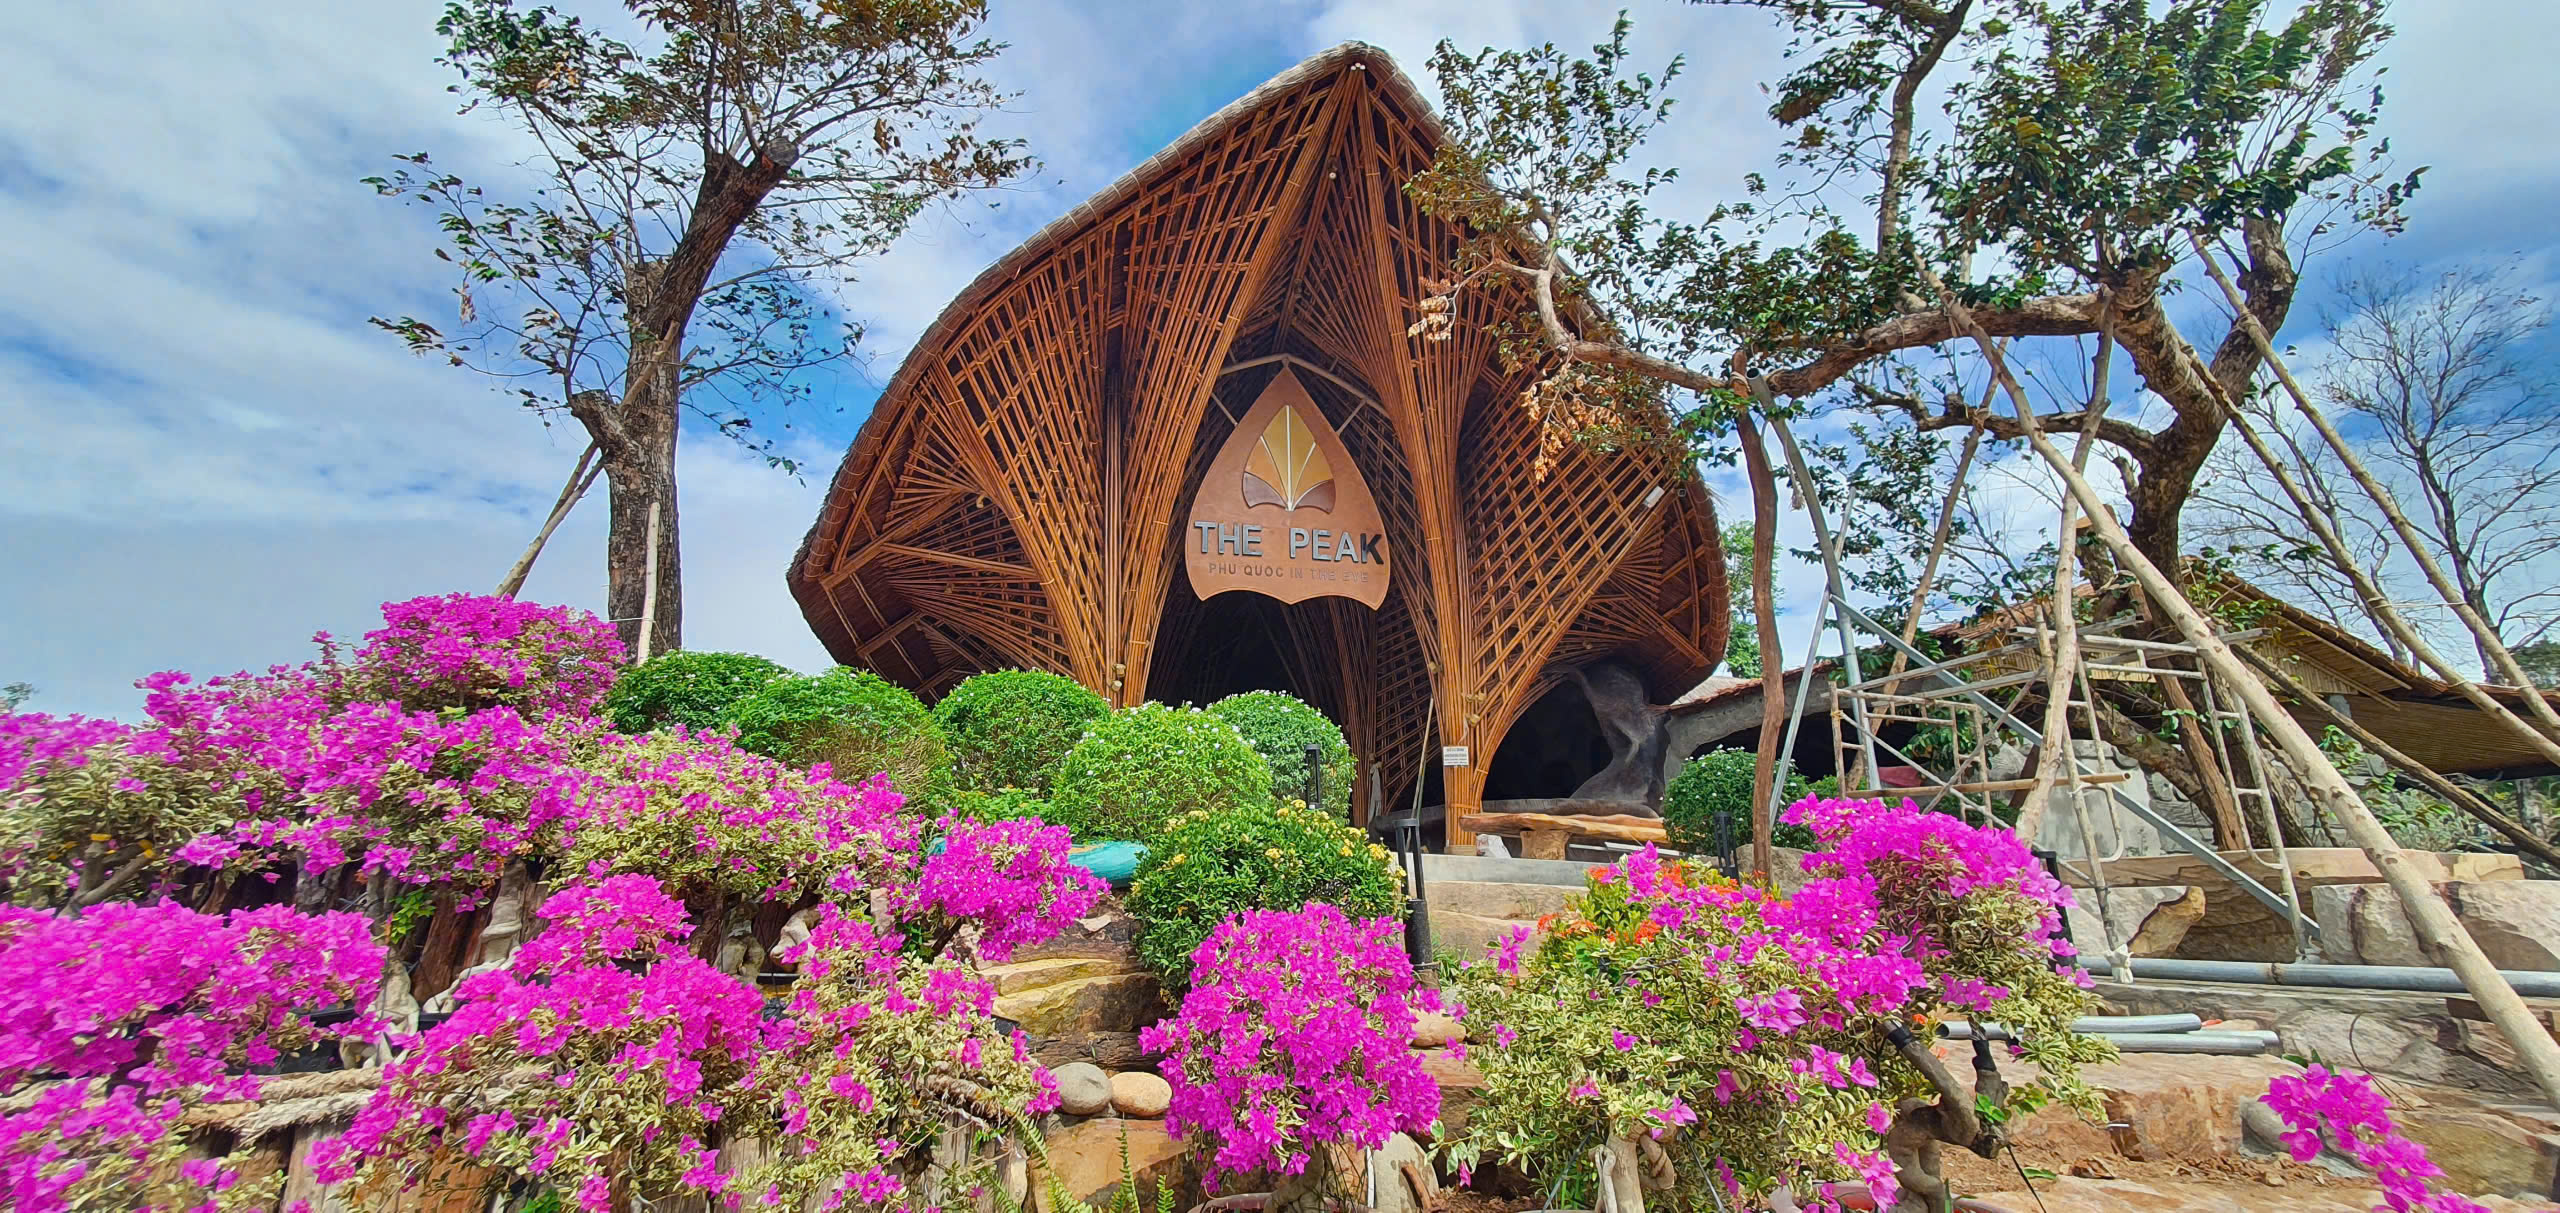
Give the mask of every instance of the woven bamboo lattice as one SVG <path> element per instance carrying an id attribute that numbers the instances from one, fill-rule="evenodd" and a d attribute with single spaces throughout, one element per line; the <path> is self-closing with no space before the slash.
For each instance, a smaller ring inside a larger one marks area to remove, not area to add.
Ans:
<path id="1" fill-rule="evenodd" d="M 1613 656 L 1632 661 L 1665 700 L 1705 676 L 1722 650 L 1729 620 L 1713 507 L 1693 475 L 1646 456 L 1569 449 L 1543 479 L 1531 473 L 1540 435 L 1518 398 L 1535 368 L 1505 369 L 1478 291 L 1447 342 L 1408 335 L 1427 279 L 1443 273 L 1456 236 L 1418 211 L 1400 187 L 1431 160 L 1441 134 L 1409 82 L 1374 48 L 1351 44 L 1317 56 L 1236 102 L 990 269 L 942 314 L 901 367 L 845 459 L 788 578 L 810 624 L 836 657 L 933 694 L 975 671 L 1014 664 L 1066 673 L 1118 702 L 1197 700 L 1229 687 L 1241 648 L 1267 655 L 1296 692 L 1341 722 L 1364 762 L 1359 811 L 1370 812 L 1371 785 L 1400 805 L 1439 746 L 1467 746 L 1470 763 L 1440 772 L 1453 823 L 1476 809 L 1493 755 L 1510 723 L 1570 664 Z M 1283 365 L 1292 367 L 1369 482 L 1388 532 L 1390 591 L 1377 611 L 1334 597 L 1291 605 L 1240 593 L 1200 602 L 1181 573 L 1183 512 L 1235 420 Z"/>

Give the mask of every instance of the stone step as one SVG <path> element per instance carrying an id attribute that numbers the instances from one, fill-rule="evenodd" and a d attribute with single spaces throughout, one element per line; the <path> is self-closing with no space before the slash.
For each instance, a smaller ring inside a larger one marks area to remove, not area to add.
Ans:
<path id="1" fill-rule="evenodd" d="M 1497 858 L 1457 854 L 1432 854 L 1424 856 L 1424 875 L 1427 886 L 1443 881 L 1487 883 L 1555 885 L 1579 890 L 1585 886 L 1585 872 L 1597 865 L 1568 860 L 1537 860 L 1517 858 Z"/>
<path id="2" fill-rule="evenodd" d="M 1483 959 L 1493 945 L 1519 928 L 1534 926 L 1531 922 L 1505 918 L 1492 918 L 1452 911 L 1443 913 L 1435 909 L 1430 918 L 1434 952 L 1455 956 L 1461 963 Z"/>
<path id="3" fill-rule="evenodd" d="M 1425 887 L 1432 914 L 1453 913 L 1485 918 L 1533 921 L 1545 915 L 1560 912 L 1584 889 L 1579 883 L 1570 887 L 1552 884 L 1452 880 L 1430 883 Z"/>

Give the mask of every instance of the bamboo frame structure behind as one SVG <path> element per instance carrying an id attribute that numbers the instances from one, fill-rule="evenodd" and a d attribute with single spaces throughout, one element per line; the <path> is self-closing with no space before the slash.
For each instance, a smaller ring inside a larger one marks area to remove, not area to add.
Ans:
<path id="1" fill-rule="evenodd" d="M 1648 454 L 1572 447 L 1538 476 L 1539 427 L 1518 398 L 1540 368 L 1505 362 L 1488 300 L 1476 299 L 1445 341 L 1409 332 L 1428 279 L 1445 267 L 1459 234 L 1421 212 L 1401 188 L 1437 153 L 1442 133 L 1411 84 L 1378 49 L 1349 43 L 1314 57 L 1229 106 L 991 268 L 943 312 L 902 365 L 851 448 L 787 577 L 807 620 L 834 656 L 933 695 L 975 671 L 1012 665 L 1068 674 L 1119 704 L 1201 698 L 1237 619 L 1278 640 L 1292 685 L 1343 725 L 1389 804 L 1408 798 L 1432 746 L 1467 748 L 1468 764 L 1441 770 L 1453 849 L 1472 841 L 1456 823 L 1480 807 L 1486 773 L 1511 723 L 1573 664 L 1614 657 L 1635 665 L 1660 703 L 1695 685 L 1721 657 L 1730 619 L 1713 506 L 1693 471 Z M 1181 576 L 1180 518 L 1244 403 L 1291 363 L 1369 482 L 1388 530 L 1390 593 L 1377 611 L 1340 599 L 1209 607 Z M 1355 786 L 1363 815 L 1373 792 L 1365 770 Z"/>

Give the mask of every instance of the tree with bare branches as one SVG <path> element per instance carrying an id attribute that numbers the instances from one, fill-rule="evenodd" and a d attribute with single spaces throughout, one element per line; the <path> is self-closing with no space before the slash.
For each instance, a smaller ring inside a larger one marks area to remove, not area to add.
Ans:
<path id="1" fill-rule="evenodd" d="M 479 186 L 411 154 L 397 173 L 367 179 L 381 193 L 432 207 L 444 240 L 434 254 L 459 269 L 456 324 L 447 327 L 412 316 L 375 320 L 414 349 L 505 381 L 530 409 L 574 417 L 591 440 L 543 529 L 544 538 L 599 473 L 610 487 L 606 606 L 635 652 L 680 648 L 682 587 L 674 460 L 685 412 L 795 471 L 758 428 L 752 405 L 805 397 L 808 369 L 843 356 L 860 336 L 853 325 L 831 325 L 818 282 L 887 247 L 927 205 L 1007 181 L 1028 167 L 1016 142 L 981 135 L 979 121 L 1003 99 L 979 74 L 1002 47 L 978 35 L 987 11 L 982 0 L 624 0 L 646 46 L 625 41 L 548 7 L 520 9 L 514 0 L 457 0 L 437 23 L 465 110 L 496 112 L 533 147 L 529 188 Z M 518 584 L 541 539 L 507 580 Z"/>
<path id="2" fill-rule="evenodd" d="M 2367 466 L 2401 502 L 2463 598 L 2513 649 L 2542 641 L 2560 622 L 2560 401 L 2534 346 L 2550 322 L 2547 304 L 2519 286 L 2515 265 L 2466 265 L 2429 277 L 2404 268 L 2368 268 L 2341 276 L 2325 351 L 2312 362 L 2312 381 Z M 2326 550 L 2301 540 L 2302 527 L 2290 503 L 2236 450 L 2207 493 L 2207 533 L 2229 549 L 2250 576 L 2301 594 L 2341 624 L 2370 627 L 2404 661 L 2415 660 L 2393 631 L 2370 618 L 2365 600 Z M 2395 538 L 2384 520 L 2354 506 L 2358 491 L 2337 456 L 2278 396 L 2266 395 L 2247 406 L 2302 488 L 2331 513 L 2353 559 L 2373 571 L 2394 600 L 2417 600 L 2431 592 L 2414 569 L 2395 557 Z M 2495 672 L 2495 660 L 2481 650 L 2481 669 Z"/>

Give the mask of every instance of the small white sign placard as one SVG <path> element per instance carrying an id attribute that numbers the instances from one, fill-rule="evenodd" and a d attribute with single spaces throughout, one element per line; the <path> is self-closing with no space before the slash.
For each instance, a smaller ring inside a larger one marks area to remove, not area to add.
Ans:
<path id="1" fill-rule="evenodd" d="M 1470 765 L 1470 752 L 1467 746 L 1444 746 L 1442 756 L 1443 767 L 1463 768 Z"/>

